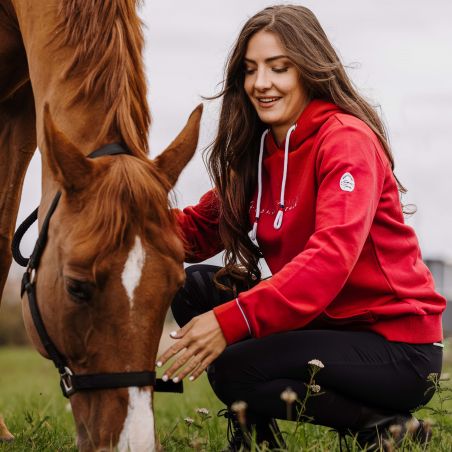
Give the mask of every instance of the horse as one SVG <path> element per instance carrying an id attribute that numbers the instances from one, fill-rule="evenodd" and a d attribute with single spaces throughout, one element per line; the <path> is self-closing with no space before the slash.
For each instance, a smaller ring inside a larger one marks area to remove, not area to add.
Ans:
<path id="1" fill-rule="evenodd" d="M 169 193 L 196 149 L 202 106 L 195 109 L 179 136 L 154 160 L 149 159 L 147 139 L 150 123 L 142 56 L 143 39 L 136 0 L 89 1 L 83 0 L 3 0 L 0 6 L 0 179 L 3 183 L 0 188 L 0 294 L 3 289 L 12 258 L 11 245 L 25 172 L 37 147 L 42 155 L 42 192 L 38 220 L 41 231 L 56 192 L 62 193 L 46 229 L 47 242 L 40 258 L 39 270 L 32 275 L 37 303 L 47 333 L 74 373 L 82 375 L 153 371 L 164 320 L 170 301 L 183 283 L 184 244 L 169 201 Z M 157 447 L 154 430 L 153 386 L 133 386 L 91 390 L 68 393 L 75 423 L 79 450 L 152 451 Z M 25 295 L 22 300 L 24 322 L 31 341 L 39 353 L 48 358 L 49 354 L 38 333 Z M 128 152 L 89 159 L 89 153 L 112 143 L 118 143 Z M 0 422 L 0 439 L 12 439 L 6 425 Z"/>

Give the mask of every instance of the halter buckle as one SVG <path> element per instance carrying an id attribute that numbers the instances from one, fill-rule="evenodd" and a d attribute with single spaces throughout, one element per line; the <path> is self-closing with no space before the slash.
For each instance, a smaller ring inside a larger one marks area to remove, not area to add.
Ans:
<path id="1" fill-rule="evenodd" d="M 37 273 L 36 269 L 29 266 L 27 266 L 26 270 L 26 274 L 27 272 L 29 276 L 29 280 L 30 284 L 32 284 L 34 283 L 36 279 L 36 275 Z"/>
<path id="2" fill-rule="evenodd" d="M 73 373 L 72 372 L 68 367 L 64 367 L 64 373 L 60 374 L 60 380 L 61 386 L 63 393 L 66 397 L 68 397 L 74 393 L 76 392 L 76 391 L 73 385 L 72 380 Z"/>

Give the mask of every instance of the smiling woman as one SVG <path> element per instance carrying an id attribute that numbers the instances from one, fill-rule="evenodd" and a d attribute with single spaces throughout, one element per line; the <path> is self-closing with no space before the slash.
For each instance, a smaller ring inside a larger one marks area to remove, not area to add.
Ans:
<path id="1" fill-rule="evenodd" d="M 268 441 L 272 448 L 284 444 L 273 418 L 284 419 L 289 415 L 281 395 L 289 386 L 303 401 L 310 390 L 321 393 L 309 399 L 304 414 L 314 423 L 334 428 L 341 433 L 357 434 L 360 446 L 377 451 L 381 439 L 390 440 L 389 426 L 396 424 L 403 433 L 409 420 L 415 441 L 428 441 L 430 433 L 410 412 L 429 401 L 434 392 L 427 376 L 441 372 L 442 346 L 441 316 L 446 300 L 435 291 L 431 274 L 423 263 L 414 231 L 405 224 L 399 194 L 405 190 L 394 175 L 392 155 L 381 119 L 376 112 L 354 88 L 338 56 L 313 13 L 303 6 L 284 5 L 266 8 L 246 21 L 227 62 L 219 127 L 207 162 L 216 187 L 202 197 L 198 205 L 176 212 L 187 243 L 186 262 L 199 262 L 225 249 L 225 268 L 201 265 L 188 267 L 186 283 L 171 305 L 181 329 L 170 334 L 176 343 L 160 357 L 157 365 L 164 365 L 173 355 L 183 352 L 165 372 L 165 378 L 194 380 L 207 368 L 211 387 L 228 408 L 227 416 L 237 427 L 229 448 L 234 451 L 251 448 L 248 432 L 255 427 L 257 442 Z M 244 419 L 231 412 L 238 399 L 247 403 L 245 433 L 239 428 Z M 262 281 L 258 261 L 263 256 L 274 275 Z M 319 371 L 314 386 L 311 380 L 313 366 Z"/>
<path id="2" fill-rule="evenodd" d="M 244 88 L 261 121 L 267 124 L 271 124 L 273 134 L 277 142 L 281 144 L 287 131 L 296 121 L 308 102 L 308 96 L 300 82 L 301 78 L 300 71 L 288 56 L 280 39 L 273 32 L 259 31 L 249 41 L 245 58 L 245 77 Z"/>

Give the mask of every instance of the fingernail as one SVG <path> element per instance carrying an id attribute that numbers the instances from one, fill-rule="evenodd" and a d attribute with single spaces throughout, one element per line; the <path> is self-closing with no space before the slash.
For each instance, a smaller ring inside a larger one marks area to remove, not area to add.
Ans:
<path id="1" fill-rule="evenodd" d="M 168 379 L 168 374 L 167 376 L 166 374 L 162 376 L 162 381 L 167 382 L 169 378 Z"/>
<path id="2" fill-rule="evenodd" d="M 177 332 L 176 331 L 172 331 L 171 333 L 170 331 L 170 336 L 173 337 L 177 337 Z"/>
<path id="3" fill-rule="evenodd" d="M 156 364 L 157 367 L 162 367 L 162 362 L 161 361 L 157 361 Z"/>
<path id="4" fill-rule="evenodd" d="M 193 381 L 194 380 L 194 376 L 190 376 L 189 379 L 189 381 Z"/>
<path id="5" fill-rule="evenodd" d="M 174 379 L 172 380 L 174 383 L 178 383 L 179 382 L 179 378 L 178 377 L 174 377 L 176 378 L 172 378 Z"/>

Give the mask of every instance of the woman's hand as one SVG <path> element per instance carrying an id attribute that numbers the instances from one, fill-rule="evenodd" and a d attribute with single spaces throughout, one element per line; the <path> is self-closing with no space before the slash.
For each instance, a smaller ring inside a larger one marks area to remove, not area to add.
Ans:
<path id="1" fill-rule="evenodd" d="M 213 311 L 210 311 L 194 318 L 182 328 L 175 332 L 170 333 L 171 337 L 178 341 L 172 346 L 162 355 L 157 359 L 157 367 L 161 367 L 171 358 L 184 349 L 184 351 L 174 362 L 166 372 L 162 378 L 165 382 L 168 378 L 172 378 L 174 382 L 180 381 L 190 373 L 189 381 L 192 381 L 198 377 L 208 365 L 214 361 L 223 351 L 226 347 L 227 343 L 223 335 L 222 331 Z"/>

